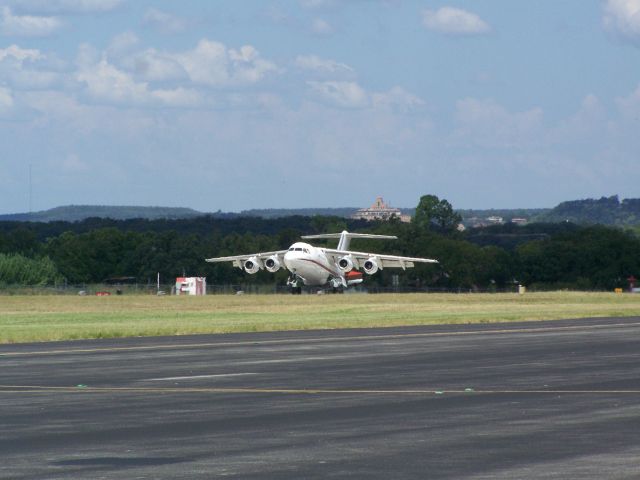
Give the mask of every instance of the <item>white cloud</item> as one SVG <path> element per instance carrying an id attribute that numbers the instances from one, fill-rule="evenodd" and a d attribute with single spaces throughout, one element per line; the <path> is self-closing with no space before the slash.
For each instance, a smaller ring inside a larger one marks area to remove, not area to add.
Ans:
<path id="1" fill-rule="evenodd" d="M 13 97 L 10 90 L 7 88 L 0 86 L 0 112 L 7 109 L 11 108 L 13 105 Z"/>
<path id="2" fill-rule="evenodd" d="M 300 0 L 301 7 L 308 9 L 318 9 L 330 7 L 334 6 L 336 0 Z"/>
<path id="3" fill-rule="evenodd" d="M 12 58 L 20 62 L 21 63 L 25 61 L 25 60 L 34 61 L 44 58 L 40 51 L 36 49 L 24 49 L 14 44 L 4 49 L 0 49 L 0 63 L 5 59 Z"/>
<path id="4" fill-rule="evenodd" d="M 619 110 L 624 117 L 638 121 L 640 118 L 640 84 L 634 92 L 625 97 L 620 97 L 616 99 L 616 104 Z"/>
<path id="5" fill-rule="evenodd" d="M 70 13 L 95 13 L 111 11 L 123 4 L 123 0 L 10 0 L 9 2 L 22 11 L 26 12 L 63 14 Z"/>
<path id="6" fill-rule="evenodd" d="M 389 92 L 383 93 L 374 93 L 372 96 L 372 102 L 374 107 L 383 108 L 388 108 L 407 112 L 415 109 L 424 106 L 425 102 L 420 98 L 408 92 L 399 86 L 394 86 Z"/>
<path id="7" fill-rule="evenodd" d="M 346 74 L 350 75 L 355 73 L 353 68 L 346 64 L 327 59 L 323 59 L 315 55 L 298 55 L 295 60 L 295 64 L 298 68 L 323 74 L 337 74 L 342 75 Z"/>
<path id="8" fill-rule="evenodd" d="M 228 53 L 225 45 L 219 42 L 211 41 L 202 39 L 198 44 L 194 50 L 172 55 L 167 55 L 168 58 L 172 58 L 178 62 L 184 69 L 193 82 L 212 86 L 223 86 L 230 83 L 230 78 Z"/>
<path id="9" fill-rule="evenodd" d="M 576 113 L 560 123 L 554 134 L 558 143 L 569 143 L 588 142 L 600 138 L 606 132 L 607 126 L 607 121 L 605 111 L 599 99 L 594 94 L 588 94 L 583 99 L 580 107 Z"/>
<path id="10" fill-rule="evenodd" d="M 82 160 L 80 158 L 75 152 L 66 156 L 61 162 L 63 169 L 69 172 L 87 172 L 90 168 L 88 164 Z"/>
<path id="11" fill-rule="evenodd" d="M 193 49 L 180 52 L 163 51 L 151 48 L 142 51 L 121 56 L 117 50 L 112 49 L 108 50 L 109 54 L 114 54 L 113 61 L 119 66 L 132 73 L 139 78 L 148 81 L 187 81 L 199 86 L 215 88 L 243 87 L 252 85 L 260 82 L 268 75 L 279 71 L 278 67 L 273 62 L 263 59 L 257 49 L 249 44 L 236 49 L 226 47 L 224 43 L 203 39 Z M 128 46 L 124 37 L 124 46 Z"/>
<path id="12" fill-rule="evenodd" d="M 105 99 L 118 102 L 128 102 L 139 103 L 147 101 L 148 91 L 148 83 L 137 83 L 127 74 L 119 70 L 104 59 L 102 59 L 97 65 L 88 65 L 77 74 L 77 79 L 86 84 L 89 94 L 98 99 Z"/>
<path id="13" fill-rule="evenodd" d="M 0 34 L 7 36 L 23 36 L 32 37 L 47 36 L 52 34 L 63 26 L 63 22 L 56 17 L 35 16 L 27 15 L 14 15 L 11 9 L 5 6 L 0 9 Z"/>
<path id="14" fill-rule="evenodd" d="M 77 74 L 77 80 L 85 84 L 89 95 L 98 100 L 119 104 L 136 105 L 144 105 L 163 104 L 169 106 L 196 106 L 199 101 L 199 95 L 195 91 L 179 87 L 173 90 L 161 89 L 150 89 L 148 82 L 136 82 L 132 76 L 108 63 L 106 59 L 102 59 L 98 64 L 85 65 Z"/>
<path id="15" fill-rule="evenodd" d="M 422 12 L 423 20 L 423 24 L 427 29 L 451 35 L 477 35 L 487 33 L 491 30 L 490 26 L 476 14 L 461 9 L 450 7 L 443 7 L 437 10 L 425 10 Z"/>
<path id="16" fill-rule="evenodd" d="M 148 130 L 153 124 L 152 116 L 148 111 L 141 109 L 119 109 L 107 102 L 87 104 L 75 95 L 52 90 L 25 92 L 21 97 L 28 107 L 38 113 L 38 124 L 59 130 L 63 138 L 70 138 L 74 136 L 81 138 L 91 133 L 103 134 L 116 131 L 123 137 L 135 137 Z"/>
<path id="17" fill-rule="evenodd" d="M 311 88 L 315 95 L 325 102 L 344 108 L 362 108 L 368 106 L 370 102 L 369 97 L 364 89 L 355 82 L 337 81 L 327 81 L 323 82 L 313 81 L 306 82 Z"/>
<path id="18" fill-rule="evenodd" d="M 125 52 L 129 51 L 136 46 L 139 42 L 139 40 L 135 33 L 129 31 L 118 34 L 114 37 L 109 44 L 107 51 L 110 55 L 120 55 Z"/>
<path id="19" fill-rule="evenodd" d="M 46 56 L 36 49 L 24 49 L 14 44 L 4 49 L 0 49 L 0 82 L 4 82 L 19 90 L 30 89 L 39 89 L 49 87 L 61 79 L 61 74 L 55 70 L 55 61 L 49 61 Z"/>
<path id="20" fill-rule="evenodd" d="M 468 98 L 457 101 L 455 114 L 456 128 L 453 137 L 456 144 L 473 144 L 484 147 L 508 148 L 538 146 L 545 141 L 543 133 L 543 110 L 537 107 L 526 111 L 512 113 L 492 99 L 481 100 L 473 98 Z"/>
<path id="21" fill-rule="evenodd" d="M 425 102 L 418 97 L 408 92 L 401 87 L 395 86 L 387 92 L 379 92 L 369 93 L 355 81 L 308 81 L 307 84 L 310 88 L 313 96 L 325 104 L 336 107 L 350 109 L 362 109 L 367 108 L 373 111 L 407 113 L 423 106 Z"/>
<path id="22" fill-rule="evenodd" d="M 65 88 L 81 87 L 87 97 L 100 103 L 127 107 L 136 106 L 163 106 L 194 108 L 261 108 L 281 102 L 277 96 L 271 95 L 253 96 L 249 102 L 244 92 L 214 92 L 208 89 L 228 89 L 249 87 L 263 80 L 269 73 L 278 71 L 275 64 L 262 58 L 254 46 L 246 45 L 236 49 L 228 48 L 222 43 L 203 39 L 193 49 L 181 52 L 170 52 L 147 49 L 141 52 L 129 52 L 139 43 L 134 33 L 126 32 L 115 37 L 102 53 L 90 45 L 84 44 L 79 47 L 76 62 L 76 71 L 72 74 L 66 74 Z M 40 52 L 16 48 L 0 50 L 0 55 L 14 55 L 26 58 L 36 58 Z M 3 72 L 0 68 L 0 81 Z"/>
<path id="23" fill-rule="evenodd" d="M 178 60 L 173 54 L 169 54 L 152 49 L 148 49 L 144 51 L 133 55 L 124 59 L 123 64 L 131 71 L 142 78 L 152 81 L 166 81 L 187 80 L 189 77 L 186 71 Z"/>
<path id="24" fill-rule="evenodd" d="M 603 23 L 606 30 L 612 33 L 620 34 L 624 37 L 634 40 L 640 40 L 640 0 L 606 0 L 604 7 Z"/>
<path id="25" fill-rule="evenodd" d="M 324 36 L 328 36 L 334 33 L 334 29 L 331 24 L 330 24 L 325 20 L 321 18 L 314 18 L 311 25 L 311 30 L 315 35 Z"/>
<path id="26" fill-rule="evenodd" d="M 223 87 L 244 85 L 257 83 L 270 73 L 278 71 L 276 65 L 270 61 L 262 59 L 258 51 L 252 46 L 246 45 L 237 50 L 228 49 L 223 43 L 202 39 L 193 50 L 177 54 L 167 54 L 166 58 L 172 59 L 179 63 L 194 83 L 200 84 L 212 87 Z"/>
<path id="27" fill-rule="evenodd" d="M 4 68 L 0 65 L 0 75 L 6 78 L 9 84 L 18 90 L 36 90 L 48 88 L 60 84 L 64 76 L 59 73 L 45 70 L 27 69 L 20 68 L 6 73 Z"/>
<path id="28" fill-rule="evenodd" d="M 232 67 L 235 71 L 232 78 L 243 83 L 258 83 L 268 72 L 277 70 L 274 63 L 259 58 L 259 52 L 252 46 L 246 45 L 237 50 L 229 49 L 229 57 L 231 60 Z"/>
<path id="29" fill-rule="evenodd" d="M 144 16 L 144 23 L 155 28 L 163 33 L 170 34 L 180 33 L 187 28 L 187 22 L 183 19 L 175 15 L 170 14 L 154 8 L 148 8 Z"/>
<path id="30" fill-rule="evenodd" d="M 202 98 L 195 90 L 179 87 L 174 89 L 158 89 L 150 92 L 151 97 L 155 100 L 159 100 L 164 104 L 168 106 L 179 107 L 196 107 L 202 103 Z"/>

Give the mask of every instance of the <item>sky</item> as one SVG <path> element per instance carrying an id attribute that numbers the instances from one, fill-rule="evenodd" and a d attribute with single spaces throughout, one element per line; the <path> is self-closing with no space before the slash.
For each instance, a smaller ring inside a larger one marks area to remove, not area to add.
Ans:
<path id="1" fill-rule="evenodd" d="M 189 207 L 206 212 L 267 208 L 367 206 L 379 195 L 395 207 L 415 207 L 423 194 L 434 194 L 450 201 L 455 208 L 550 208 L 561 201 L 615 195 L 625 198 L 640 198 L 640 0 L 215 0 L 0 0 L 0 213 L 26 212 L 73 204 Z"/>

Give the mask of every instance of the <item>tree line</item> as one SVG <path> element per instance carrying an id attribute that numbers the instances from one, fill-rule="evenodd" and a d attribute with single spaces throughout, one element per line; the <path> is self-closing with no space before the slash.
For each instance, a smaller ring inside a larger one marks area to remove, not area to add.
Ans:
<path id="1" fill-rule="evenodd" d="M 629 225 L 640 225 L 640 199 L 626 199 L 620 200 L 617 194 L 609 197 L 602 197 L 599 199 L 589 199 L 569 201 L 562 202 L 554 208 L 535 217 L 537 221 L 558 222 L 572 222 L 584 224 Z"/>
<path id="2" fill-rule="evenodd" d="M 399 241 L 383 241 L 354 240 L 353 248 L 359 250 L 439 259 L 438 265 L 419 265 L 404 272 L 388 269 L 365 279 L 365 285 L 380 287 L 399 281 L 401 286 L 449 289 L 507 289 L 518 283 L 540 289 L 610 289 L 627 286 L 626 279 L 632 275 L 640 278 L 640 239 L 636 233 L 613 227 L 576 225 L 571 223 L 492 226 L 460 232 L 456 228 L 460 218 L 447 201 L 431 195 L 421 197 L 412 223 L 403 223 L 396 219 L 386 222 L 370 222 L 327 216 L 298 216 L 268 219 L 247 217 L 224 219 L 208 216 L 177 220 L 114 220 L 93 218 L 78 222 L 0 222 L 0 284 L 48 285 L 57 283 L 88 284 L 128 277 L 139 283 L 154 283 L 158 271 L 164 280 L 183 275 L 206 276 L 210 284 L 266 284 L 286 281 L 286 272 L 249 274 L 228 264 L 207 264 L 204 258 L 285 249 L 305 234 L 338 232 L 342 230 L 398 235 Z M 326 246 L 336 246 L 328 240 Z"/>

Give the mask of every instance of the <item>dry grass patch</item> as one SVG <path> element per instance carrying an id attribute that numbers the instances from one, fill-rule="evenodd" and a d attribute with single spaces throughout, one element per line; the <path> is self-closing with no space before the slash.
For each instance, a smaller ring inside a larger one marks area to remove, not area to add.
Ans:
<path id="1" fill-rule="evenodd" d="M 111 337 L 243 332 L 436 324 L 547 320 L 566 318 L 640 315 L 640 295 L 603 293 L 555 292 L 551 293 L 503 294 L 397 294 L 367 295 L 363 294 L 290 296 L 284 295 L 262 295 L 187 297 L 159 297 L 147 295 L 99 297 L 52 296 L 0 296 L 0 343 Z"/>

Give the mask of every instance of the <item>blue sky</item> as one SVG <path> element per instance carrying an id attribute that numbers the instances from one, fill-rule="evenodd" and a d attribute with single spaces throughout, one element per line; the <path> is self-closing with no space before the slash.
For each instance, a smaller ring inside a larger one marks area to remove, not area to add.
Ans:
<path id="1" fill-rule="evenodd" d="M 472 0 L 462 1 L 358 0 L 167 1 L 121 0 L 0 0 L 0 214 L 29 210 L 29 169 L 31 173 L 31 206 L 34 211 L 69 204 L 186 206 L 205 211 L 269 208 L 362 206 L 382 194 L 393 206 L 415 206 L 422 194 L 432 193 L 447 199 L 457 208 L 551 207 L 563 200 L 618 194 L 624 198 L 640 196 L 640 0 Z"/>

